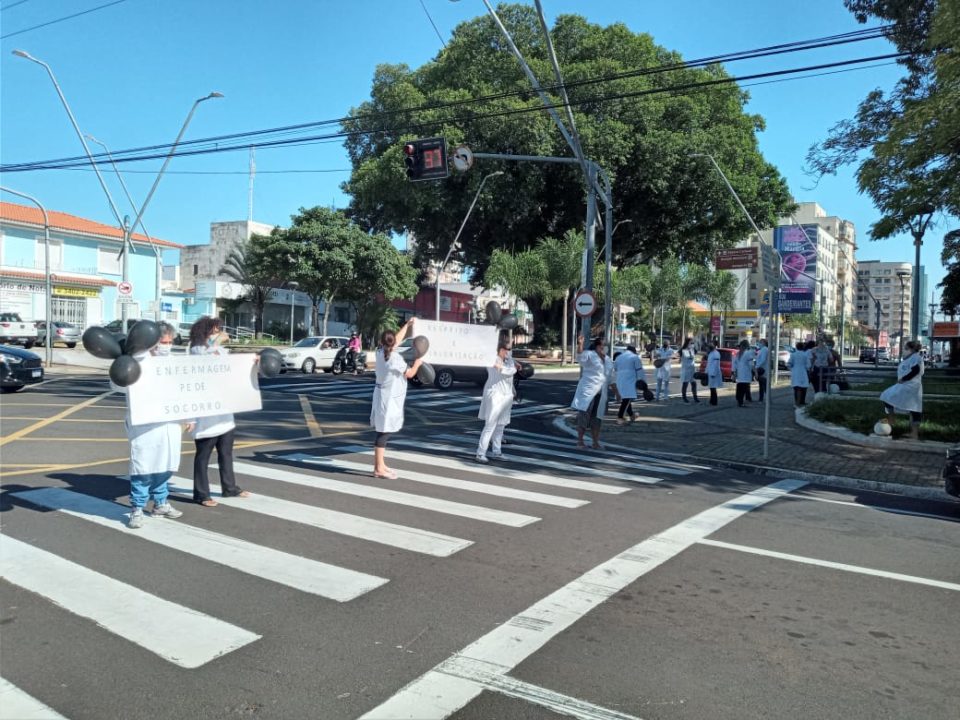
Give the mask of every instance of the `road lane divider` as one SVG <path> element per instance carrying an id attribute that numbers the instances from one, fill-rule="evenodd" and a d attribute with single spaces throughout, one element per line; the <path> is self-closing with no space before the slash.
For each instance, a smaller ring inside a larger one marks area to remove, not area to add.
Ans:
<path id="1" fill-rule="evenodd" d="M 58 413 L 53 416 L 16 431 L 7 436 L 0 438 L 0 447 L 29 435 L 35 431 L 48 426 L 70 415 L 94 404 L 112 394 L 114 390 L 110 390 L 77 404 L 69 406 L 67 409 Z"/>

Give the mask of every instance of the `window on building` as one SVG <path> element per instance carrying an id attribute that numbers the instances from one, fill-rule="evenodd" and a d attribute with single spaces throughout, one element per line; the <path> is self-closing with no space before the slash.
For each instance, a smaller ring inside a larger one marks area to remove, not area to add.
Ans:
<path id="1" fill-rule="evenodd" d="M 194 264 L 193 267 L 193 275 L 196 276 L 198 275 L 198 264 Z"/>
<path id="2" fill-rule="evenodd" d="M 51 239 L 49 245 L 50 270 L 63 270 L 63 241 Z M 46 244 L 43 238 L 38 238 L 35 247 L 35 268 L 42 270 L 46 265 L 46 253 L 45 248 Z"/>
<path id="3" fill-rule="evenodd" d="M 752 290 L 756 290 L 757 288 L 757 284 L 755 283 L 751 283 L 750 285 L 750 289 Z"/>
<path id="4" fill-rule="evenodd" d="M 98 247 L 97 252 L 97 271 L 102 274 L 121 275 L 121 264 L 119 256 L 119 248 L 109 247 Z"/>

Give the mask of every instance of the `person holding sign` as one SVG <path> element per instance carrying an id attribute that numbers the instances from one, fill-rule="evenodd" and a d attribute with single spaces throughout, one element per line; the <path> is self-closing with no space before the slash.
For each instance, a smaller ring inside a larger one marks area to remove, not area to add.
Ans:
<path id="1" fill-rule="evenodd" d="M 222 497 L 249 497 L 250 493 L 237 487 L 233 465 L 233 453 L 235 422 L 232 413 L 197 418 L 194 435 L 196 450 L 194 462 L 194 479 L 193 500 L 206 507 L 213 507 L 218 504 L 210 495 L 208 467 L 214 447 L 217 452 Z M 190 329 L 190 355 L 226 355 L 230 351 L 221 345 L 228 337 L 222 330 L 220 319 L 203 316 Z"/>
<path id="2" fill-rule="evenodd" d="M 487 463 L 487 449 L 492 445 L 491 457 L 498 459 L 502 457 L 501 445 L 505 428 L 510 423 L 513 400 L 513 380 L 518 368 L 510 355 L 510 339 L 503 339 L 497 345 L 497 359 L 492 367 L 487 368 L 488 377 L 485 384 L 478 417 L 486 422 L 481 434 L 476 456 L 478 462 Z"/>
<path id="3" fill-rule="evenodd" d="M 370 420 L 370 424 L 375 430 L 373 477 L 393 480 L 397 478 L 397 473 L 385 465 L 385 450 L 389 436 L 402 428 L 404 419 L 404 404 L 408 385 L 407 380 L 416 375 L 422 363 L 422 358 L 418 356 L 409 368 L 402 356 L 396 349 L 403 341 L 411 329 L 414 319 L 410 318 L 397 332 L 389 331 L 382 332 L 380 344 L 376 352 L 375 371 L 375 383 Z"/>
<path id="4" fill-rule="evenodd" d="M 182 428 L 180 422 L 162 422 L 132 425 L 128 397 L 128 403 L 125 425 L 130 444 L 130 462 L 129 467 L 131 512 L 128 525 L 132 530 L 142 528 L 144 521 L 144 508 L 148 500 L 153 499 L 152 516 L 173 519 L 181 517 L 182 512 L 172 507 L 168 501 L 168 481 L 179 468 L 180 461 Z M 168 323 L 158 323 L 160 336 L 158 344 L 151 349 L 137 353 L 133 358 L 138 362 L 148 355 L 161 356 L 169 354 L 175 333 L 173 326 Z M 127 394 L 127 388 L 111 384 L 113 390 Z M 192 423 L 187 425 L 188 431 L 193 429 Z"/>

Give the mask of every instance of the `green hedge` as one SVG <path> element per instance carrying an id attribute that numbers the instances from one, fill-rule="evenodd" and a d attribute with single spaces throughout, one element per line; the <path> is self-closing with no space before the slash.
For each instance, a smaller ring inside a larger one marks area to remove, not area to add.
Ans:
<path id="1" fill-rule="evenodd" d="M 885 415 L 881 401 L 867 398 L 853 399 L 825 399 L 817 402 L 807 408 L 807 415 L 816 420 L 840 426 L 867 435 L 871 434 L 875 423 Z M 920 428 L 921 439 L 949 442 L 960 442 L 960 402 L 948 401 L 930 401 L 924 403 L 923 421 Z M 893 438 L 902 437 L 909 433 L 909 415 L 898 415 L 893 425 Z"/>

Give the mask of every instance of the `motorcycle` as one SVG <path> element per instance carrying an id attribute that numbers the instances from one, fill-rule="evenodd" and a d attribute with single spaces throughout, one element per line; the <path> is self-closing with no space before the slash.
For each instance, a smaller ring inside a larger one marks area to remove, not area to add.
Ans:
<path id="1" fill-rule="evenodd" d="M 335 375 L 343 374 L 344 372 L 358 375 L 362 375 L 366 369 L 366 353 L 362 351 L 351 352 L 349 348 L 345 346 L 339 350 L 335 357 L 330 371 Z"/>

